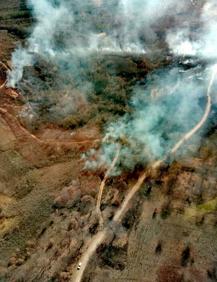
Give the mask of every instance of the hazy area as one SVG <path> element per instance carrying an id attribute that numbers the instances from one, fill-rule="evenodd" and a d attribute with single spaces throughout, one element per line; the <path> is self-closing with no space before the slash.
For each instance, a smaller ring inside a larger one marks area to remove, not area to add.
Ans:
<path id="1" fill-rule="evenodd" d="M 216 240 L 217 184 L 217 124 L 216 120 L 217 110 L 217 4 L 215 0 L 146 0 L 36 0 L 11 0 L 0 4 L 0 167 L 0 281 L 99 281 L 184 282 L 217 281 L 217 244 Z"/>

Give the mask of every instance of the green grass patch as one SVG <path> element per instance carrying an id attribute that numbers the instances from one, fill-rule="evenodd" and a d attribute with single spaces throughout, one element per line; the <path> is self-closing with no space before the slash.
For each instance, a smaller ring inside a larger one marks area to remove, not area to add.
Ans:
<path id="1" fill-rule="evenodd" d="M 197 209 L 206 213 L 207 212 L 212 212 L 217 211 L 217 198 L 214 199 L 209 201 L 205 203 L 201 204 L 197 206 Z"/>

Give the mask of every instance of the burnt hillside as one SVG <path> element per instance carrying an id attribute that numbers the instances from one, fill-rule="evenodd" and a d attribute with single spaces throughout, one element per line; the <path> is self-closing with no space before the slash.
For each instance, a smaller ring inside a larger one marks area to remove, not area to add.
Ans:
<path id="1" fill-rule="evenodd" d="M 99 188 L 107 171 L 107 165 L 93 166 L 102 152 L 115 156 L 109 151 L 117 147 L 106 147 L 110 140 L 104 141 L 108 125 L 119 122 L 114 131 L 118 136 L 110 136 L 111 141 L 121 146 L 117 170 L 106 179 L 100 208 L 107 232 L 105 240 L 96 249 L 85 269 L 82 281 L 100 282 L 127 281 L 152 282 L 217 282 L 217 155 L 216 96 L 212 96 L 213 103 L 206 123 L 197 136 L 185 143 L 178 157 L 169 154 L 157 169 L 150 169 L 149 164 L 153 159 L 149 157 L 152 147 L 143 147 L 146 132 L 141 131 L 141 142 L 134 141 L 141 129 L 140 116 L 148 118 L 149 104 L 155 106 L 151 113 L 157 120 L 150 129 L 152 138 L 150 143 L 154 146 L 159 135 L 164 145 L 172 137 L 177 141 L 200 120 L 206 106 L 207 81 L 204 70 L 213 64 L 213 58 L 203 59 L 192 55 L 186 56 L 172 54 L 165 41 L 167 29 L 183 25 L 190 17 L 191 36 L 200 28 L 199 16 L 205 0 L 179 13 L 177 18 L 168 17 L 152 25 L 157 36 L 146 41 L 149 53 L 99 51 L 80 55 L 74 60 L 66 56 L 67 60 L 57 57 L 66 53 L 64 48 L 76 41 L 57 34 L 54 41 L 58 45 L 56 61 L 48 60 L 53 56 L 34 55 L 34 64 L 25 66 L 22 78 L 16 89 L 4 85 L 8 71 L 12 66 L 11 56 L 16 46 L 24 46 L 36 22 L 24 1 L 0 1 L 0 62 L 0 93 L 0 282 L 23 281 L 55 282 L 72 281 L 79 273 L 79 264 L 92 239 L 103 230 L 96 209 Z M 75 23 L 79 31 L 79 20 L 94 17 L 93 25 L 100 34 L 109 40 L 109 35 L 100 33 L 105 29 L 108 34 L 111 27 L 121 27 L 121 21 L 112 21 L 112 14 L 108 9 L 108 5 L 116 5 L 116 0 L 109 3 L 102 1 L 91 1 L 83 14 L 75 13 Z M 147 176 L 140 189 L 128 204 L 126 212 L 119 224 L 113 220 L 123 201 L 144 171 L 148 171 Z M 184 82 L 183 91 L 177 90 L 179 80 L 170 81 L 178 74 Z M 127 130 L 120 136 L 123 126 L 122 121 L 128 122 Z M 176 92 L 184 99 L 169 100 Z M 159 124 L 170 131 L 161 135 Z M 175 116 L 181 111 L 179 123 L 175 124 Z M 190 108 L 190 121 L 188 111 L 182 112 L 185 106 Z M 83 2 L 76 1 L 76 7 L 82 6 Z M 147 88 L 148 95 L 144 95 L 142 90 Z M 135 112 L 135 104 L 141 111 Z M 87 156 L 92 162 L 87 165 Z M 188 100 L 192 92 L 194 99 Z M 51 1 L 58 6 L 59 1 Z M 67 36 L 72 31 L 67 28 Z M 140 39 L 144 43 L 145 34 Z"/>

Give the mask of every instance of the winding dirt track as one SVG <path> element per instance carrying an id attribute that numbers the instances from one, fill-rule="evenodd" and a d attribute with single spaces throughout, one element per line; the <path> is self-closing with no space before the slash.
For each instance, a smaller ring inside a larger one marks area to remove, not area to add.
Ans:
<path id="1" fill-rule="evenodd" d="M 106 182 L 110 174 L 114 168 L 119 158 L 120 152 L 120 148 L 118 145 L 115 157 L 112 162 L 104 177 L 104 178 L 100 185 L 98 194 L 96 208 L 96 212 L 99 217 L 100 222 L 100 226 L 103 226 L 103 222 L 104 222 L 101 212 L 100 208 L 101 206 L 101 202 L 104 189 Z"/>
<path id="2" fill-rule="evenodd" d="M 217 74 L 217 69 L 216 66 L 212 73 L 210 81 L 208 86 L 207 95 L 207 103 L 205 111 L 203 116 L 199 123 L 190 131 L 177 143 L 171 151 L 172 154 L 176 153 L 178 149 L 182 146 L 182 144 L 191 138 L 205 123 L 210 113 L 211 107 L 211 92 L 214 81 Z"/>
<path id="3" fill-rule="evenodd" d="M 0 66 L 2 66 L 6 71 L 10 71 L 10 69 L 6 64 L 1 61 L 0 62 Z M 7 78 L 1 86 L 0 84 L 0 89 L 4 88 L 6 86 L 7 80 Z"/>
<path id="4" fill-rule="evenodd" d="M 7 77 L 4 82 L 0 85 L 0 90 L 5 89 L 10 89 L 10 93 L 9 96 L 13 98 L 17 98 L 19 95 L 18 93 L 11 88 L 7 88 L 7 81 L 8 83 Z M 5 69 L 6 73 L 10 71 L 11 71 L 10 67 L 6 65 L 6 64 L 1 61 L 0 62 L 0 66 L 1 66 Z"/>
<path id="5" fill-rule="evenodd" d="M 109 231 L 109 227 L 105 227 L 103 230 L 98 232 L 86 246 L 86 250 L 83 254 L 80 260 L 81 267 L 79 271 L 75 272 L 74 276 L 69 280 L 72 282 L 81 282 L 85 270 L 87 266 L 89 261 L 94 254 L 97 248 L 105 239 Z M 195 127 L 186 134 L 184 136 L 172 149 L 169 154 L 175 154 L 184 143 L 188 140 L 203 126 L 207 119 L 209 115 L 211 108 L 211 92 L 213 84 L 217 74 L 217 66 L 213 69 L 207 92 L 207 103 L 206 108 L 204 114 L 202 118 Z M 120 222 L 128 207 L 130 202 L 133 197 L 138 191 L 145 180 L 151 169 L 157 169 L 161 164 L 164 160 L 159 160 L 150 166 L 149 170 L 145 170 L 139 178 L 136 183 L 129 191 L 120 208 L 116 213 L 111 223 L 116 223 Z"/>

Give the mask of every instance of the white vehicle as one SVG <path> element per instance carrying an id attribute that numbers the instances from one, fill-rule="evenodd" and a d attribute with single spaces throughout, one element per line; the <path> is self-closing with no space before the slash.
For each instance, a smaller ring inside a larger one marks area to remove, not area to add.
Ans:
<path id="1" fill-rule="evenodd" d="M 80 261 L 77 267 L 77 270 L 80 270 L 82 263 Z"/>

